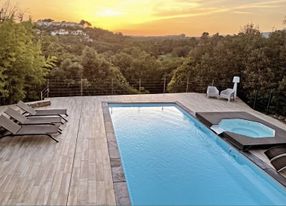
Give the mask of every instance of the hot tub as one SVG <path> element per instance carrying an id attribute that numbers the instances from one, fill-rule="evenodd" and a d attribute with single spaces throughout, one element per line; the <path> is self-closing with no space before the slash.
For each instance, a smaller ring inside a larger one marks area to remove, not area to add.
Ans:
<path id="1" fill-rule="evenodd" d="M 259 122 L 247 120 L 245 119 L 224 119 L 220 121 L 218 125 L 222 130 L 231 132 L 237 134 L 244 135 L 253 138 L 270 138 L 275 136 L 275 130 Z"/>

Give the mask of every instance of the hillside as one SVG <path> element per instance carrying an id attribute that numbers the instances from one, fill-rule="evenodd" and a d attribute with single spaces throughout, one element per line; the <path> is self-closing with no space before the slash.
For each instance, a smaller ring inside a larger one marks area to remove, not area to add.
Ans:
<path id="1" fill-rule="evenodd" d="M 2 63 L 0 63 L 0 77 L 3 82 L 0 86 L 0 91 L 5 98 L 1 99 L 3 103 L 11 103 L 23 98 L 30 100 L 39 98 L 39 91 L 49 82 L 51 94 L 55 96 L 148 93 L 175 92 L 205 92 L 207 86 L 214 83 L 220 90 L 232 86 L 232 77 L 238 74 L 241 78 L 239 96 L 251 105 L 255 105 L 260 110 L 274 113 L 285 114 L 286 110 L 285 98 L 286 90 L 286 31 L 276 31 L 268 34 L 268 38 L 252 25 L 245 26 L 244 30 L 235 35 L 224 36 L 217 34 L 211 36 L 205 31 L 200 38 L 192 38 L 184 35 L 156 37 L 138 37 L 128 36 L 93 27 L 85 20 L 79 23 L 69 22 L 56 22 L 52 20 L 35 22 L 18 22 L 8 21 L 0 23 L 0 33 L 1 41 L 0 52 Z M 26 58 L 7 58 L 10 54 L 23 56 L 23 50 Z M 25 75 L 19 76 L 17 71 L 25 69 Z M 15 85 L 14 78 L 19 79 Z M 37 59 L 37 63 L 33 60 Z"/>

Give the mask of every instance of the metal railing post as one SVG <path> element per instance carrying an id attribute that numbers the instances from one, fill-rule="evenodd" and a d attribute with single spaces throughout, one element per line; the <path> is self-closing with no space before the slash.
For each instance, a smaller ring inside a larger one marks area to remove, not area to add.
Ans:
<path id="1" fill-rule="evenodd" d="M 141 91 L 141 77 L 139 80 L 139 88 L 138 89 L 140 93 Z"/>
<path id="2" fill-rule="evenodd" d="M 271 89 L 268 101 L 266 111 L 268 115 L 269 111 L 269 110 L 273 96 L 273 92 Z"/>
<path id="3" fill-rule="evenodd" d="M 40 96 L 40 100 L 43 100 L 45 97 L 45 95 L 48 99 L 49 95 L 49 80 L 47 80 L 47 84 L 45 88 L 42 90 L 41 89 Z"/>
<path id="4" fill-rule="evenodd" d="M 255 94 L 253 106 L 253 109 L 255 109 L 256 105 L 257 98 L 258 94 L 258 90 L 255 90 Z"/>
<path id="5" fill-rule="evenodd" d="M 163 93 L 167 92 L 166 91 L 166 77 L 165 75 L 164 80 Z"/>
<path id="6" fill-rule="evenodd" d="M 111 82 L 111 92 L 112 96 L 114 93 L 114 88 L 113 85 L 114 87 L 113 83 L 114 85 L 113 79 L 112 77 Z"/>
<path id="7" fill-rule="evenodd" d="M 187 77 L 186 91 L 186 94 L 188 92 L 189 88 L 189 74 Z"/>
<path id="8" fill-rule="evenodd" d="M 81 77 L 80 82 L 80 95 L 83 96 L 83 79 Z"/>
<path id="9" fill-rule="evenodd" d="M 50 83 L 48 78 L 47 83 L 47 98 L 49 97 L 50 87 L 49 89 Z"/>

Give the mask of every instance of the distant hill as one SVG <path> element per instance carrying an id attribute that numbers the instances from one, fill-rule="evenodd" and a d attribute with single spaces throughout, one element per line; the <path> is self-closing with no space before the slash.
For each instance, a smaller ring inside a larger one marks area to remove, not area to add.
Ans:
<path id="1" fill-rule="evenodd" d="M 190 38 L 185 35 L 186 34 L 174 35 L 152 36 L 135 36 L 125 35 L 120 32 L 115 33 L 111 31 L 95 27 L 92 27 L 90 23 L 85 23 L 88 22 L 83 20 L 79 23 L 73 22 L 59 21 L 55 21 L 51 19 L 43 19 L 35 22 L 36 27 L 41 31 L 46 31 L 50 33 L 51 34 L 63 35 L 67 35 L 70 33 L 65 31 L 70 31 L 81 30 L 89 34 L 92 39 L 96 39 L 101 38 L 107 37 L 115 39 L 119 38 L 119 40 L 122 40 L 122 38 L 141 41 L 152 40 L 158 41 L 163 40 L 184 40 Z M 60 29 L 62 29 L 61 31 L 60 33 Z"/>
<path id="2" fill-rule="evenodd" d="M 172 35 L 156 36 L 129 36 L 130 38 L 140 40 L 177 40 L 175 39 L 182 40 L 188 38 L 189 38 L 191 37 L 187 37 L 185 34 L 182 34 L 178 35 Z"/>

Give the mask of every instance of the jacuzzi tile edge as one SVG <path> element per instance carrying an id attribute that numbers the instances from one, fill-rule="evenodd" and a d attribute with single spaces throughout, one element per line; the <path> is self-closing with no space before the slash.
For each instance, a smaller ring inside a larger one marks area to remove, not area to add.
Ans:
<path id="1" fill-rule="evenodd" d="M 102 106 L 103 112 L 104 122 L 106 133 L 108 148 L 111 166 L 112 173 L 113 183 L 115 194 L 116 201 L 117 205 L 130 205 L 131 201 L 130 200 L 127 184 L 121 164 L 120 154 L 119 153 L 115 135 L 111 118 L 109 111 L 109 104 L 169 104 L 173 104 L 178 106 L 178 108 L 194 117 L 203 125 L 207 126 L 196 117 L 196 113 L 191 110 L 178 101 L 172 102 L 102 102 Z M 286 188 L 286 179 L 284 178 L 268 165 L 259 159 L 254 155 L 248 152 L 244 152 L 239 150 L 232 145 L 228 142 L 218 137 L 220 141 L 222 141 L 228 145 L 234 150 L 238 152 L 248 159 L 274 179 Z"/>

